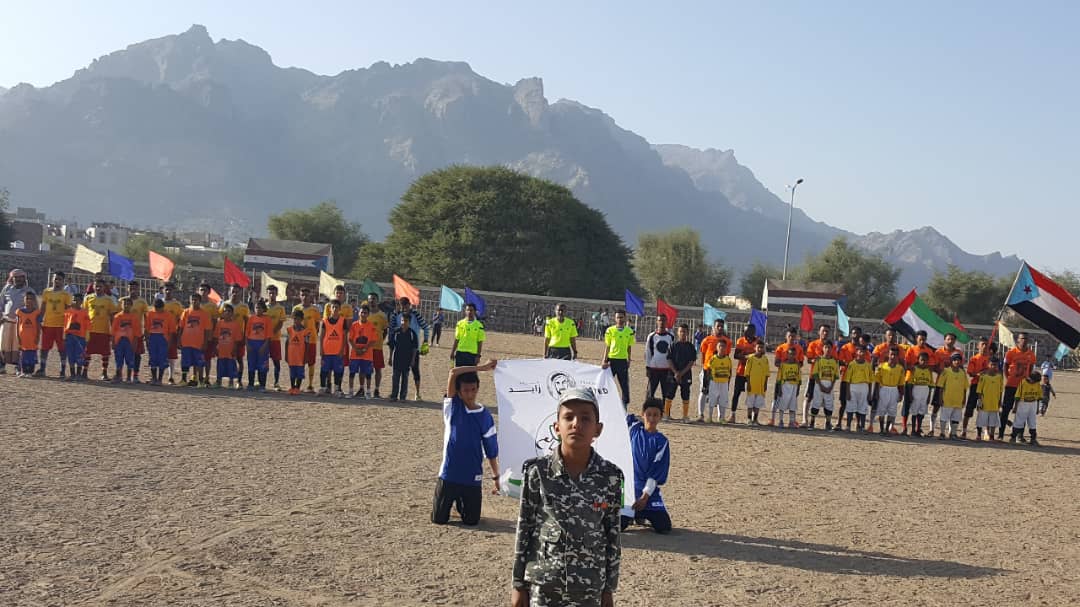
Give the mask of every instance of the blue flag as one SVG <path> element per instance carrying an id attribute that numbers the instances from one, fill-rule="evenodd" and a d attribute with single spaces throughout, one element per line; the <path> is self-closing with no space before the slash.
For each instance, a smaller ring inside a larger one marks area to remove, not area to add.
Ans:
<path id="1" fill-rule="evenodd" d="M 767 313 L 752 308 L 749 323 L 755 327 L 758 336 L 764 338 L 766 334 L 767 322 Z"/>
<path id="2" fill-rule="evenodd" d="M 317 269 L 321 271 L 327 271 L 329 266 L 329 256 L 323 256 L 311 261 L 311 265 Z"/>
<path id="3" fill-rule="evenodd" d="M 726 320 L 726 312 L 722 311 L 707 303 L 703 304 L 703 324 L 706 326 L 710 326 L 717 320 Z"/>
<path id="4" fill-rule="evenodd" d="M 628 289 L 625 289 L 625 305 L 626 311 L 630 314 L 634 314 L 640 316 L 645 316 L 644 303 L 642 299 L 637 296 Z"/>
<path id="5" fill-rule="evenodd" d="M 132 281 L 135 277 L 134 265 L 132 260 L 109 250 L 107 256 L 108 271 L 110 275 L 125 281 Z"/>
<path id="6" fill-rule="evenodd" d="M 466 286 L 465 289 L 465 296 L 464 301 L 466 304 L 470 303 L 474 305 L 476 309 L 477 317 L 483 318 L 486 314 L 486 304 L 483 298 Z"/>
<path id="7" fill-rule="evenodd" d="M 843 310 L 839 302 L 836 304 L 837 314 L 837 331 L 845 336 L 848 336 L 850 331 L 850 325 L 849 318 Z"/>
<path id="8" fill-rule="evenodd" d="M 447 286 L 443 285 L 441 288 L 440 303 L 440 308 L 444 310 L 459 312 L 461 311 L 464 303 L 463 298 L 458 294 Z"/>
<path id="9" fill-rule="evenodd" d="M 1054 355 L 1054 359 L 1057 361 L 1060 361 L 1071 352 L 1070 348 L 1064 343 L 1060 343 Z"/>

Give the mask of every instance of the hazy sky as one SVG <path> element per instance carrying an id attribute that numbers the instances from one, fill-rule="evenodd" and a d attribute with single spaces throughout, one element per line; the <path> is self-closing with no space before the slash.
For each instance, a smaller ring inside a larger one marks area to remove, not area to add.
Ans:
<path id="1" fill-rule="evenodd" d="M 655 142 L 730 149 L 769 188 L 783 196 L 783 185 L 803 176 L 796 203 L 814 217 L 857 232 L 933 225 L 970 252 L 1015 252 L 1047 268 L 1077 267 L 1075 239 L 1080 191 L 1080 36 L 1076 36 L 1080 2 L 741 2 L 662 3 L 654 2 L 275 2 L 231 1 L 138 2 L 6 2 L 0 10 L 0 87 L 25 82 L 44 86 L 67 77 L 94 58 L 144 39 L 185 31 L 193 23 L 205 24 L 214 40 L 242 38 L 267 50 L 279 66 L 300 66 L 325 75 L 383 60 L 399 64 L 420 57 L 466 61 L 480 74 L 507 84 L 529 76 L 542 76 L 549 99 L 568 98 L 605 110 L 621 125 Z"/>

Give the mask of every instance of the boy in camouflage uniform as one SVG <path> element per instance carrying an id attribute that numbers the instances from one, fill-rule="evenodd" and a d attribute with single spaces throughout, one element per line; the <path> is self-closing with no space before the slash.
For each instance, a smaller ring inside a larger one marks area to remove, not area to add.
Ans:
<path id="1" fill-rule="evenodd" d="M 523 486 L 516 540 L 512 603 L 514 607 L 558 605 L 564 607 L 611 606 L 618 582 L 621 551 L 619 536 L 623 475 L 618 467 L 599 456 L 591 446 L 602 430 L 596 396 L 591 388 L 574 388 L 564 392 L 560 399 L 555 429 L 560 441 L 559 447 L 550 456 L 528 460 L 523 467 Z"/>

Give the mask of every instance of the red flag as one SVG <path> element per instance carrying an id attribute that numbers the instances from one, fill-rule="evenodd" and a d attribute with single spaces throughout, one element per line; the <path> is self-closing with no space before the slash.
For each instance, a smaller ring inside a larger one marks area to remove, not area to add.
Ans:
<path id="1" fill-rule="evenodd" d="M 959 330 L 964 333 L 968 333 L 968 330 L 964 327 L 956 314 L 954 313 L 953 325 Z"/>
<path id="2" fill-rule="evenodd" d="M 658 315 L 664 315 L 666 320 L 666 326 L 670 328 L 675 326 L 678 315 L 678 310 L 668 304 L 661 299 L 657 298 L 656 306 Z"/>
<path id="3" fill-rule="evenodd" d="M 224 259 L 224 279 L 226 285 L 236 285 L 242 288 L 249 288 L 251 284 L 251 279 L 237 266 L 226 256 Z"/>
<path id="4" fill-rule="evenodd" d="M 169 281 L 176 265 L 168 258 L 153 251 L 149 251 L 149 261 L 150 273 L 152 277 L 158 278 L 164 281 Z"/>
<path id="5" fill-rule="evenodd" d="M 393 274 L 393 282 L 395 297 L 399 299 L 403 297 L 408 298 L 412 305 L 416 306 L 420 306 L 420 297 L 419 290 L 398 275 Z"/>
<path id="6" fill-rule="evenodd" d="M 212 288 L 211 288 L 209 293 L 207 297 L 212 303 L 216 304 L 220 304 L 222 300 L 221 296 Z"/>
<path id="7" fill-rule="evenodd" d="M 805 305 L 803 305 L 801 313 L 800 328 L 803 332 L 812 332 L 814 327 L 814 314 L 812 309 Z"/>

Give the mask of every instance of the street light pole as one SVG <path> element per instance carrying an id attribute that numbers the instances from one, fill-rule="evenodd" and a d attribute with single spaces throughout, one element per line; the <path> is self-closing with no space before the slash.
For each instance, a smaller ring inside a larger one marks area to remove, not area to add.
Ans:
<path id="1" fill-rule="evenodd" d="M 791 193 L 790 197 L 789 214 L 785 242 L 784 256 L 782 276 L 782 280 L 786 280 L 786 276 L 788 264 L 789 250 L 791 230 L 795 193 L 796 187 L 804 181 L 804 179 L 800 178 L 789 188 Z"/>

